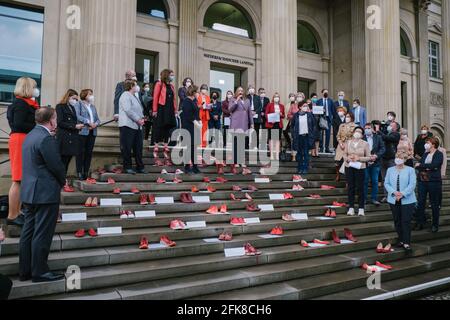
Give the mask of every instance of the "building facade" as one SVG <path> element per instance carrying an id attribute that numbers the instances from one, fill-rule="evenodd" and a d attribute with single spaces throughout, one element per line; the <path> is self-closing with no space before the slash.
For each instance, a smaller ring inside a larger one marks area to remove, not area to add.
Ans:
<path id="1" fill-rule="evenodd" d="M 227 90 L 251 84 L 265 88 L 269 96 L 278 91 L 286 101 L 290 92 L 320 93 L 323 88 L 328 88 L 335 98 L 340 90 L 345 91 L 347 99 L 359 98 L 368 109 L 368 119 L 384 119 L 388 110 L 397 112 L 400 122 L 414 137 L 422 124 L 429 124 L 436 135 L 442 138 L 447 148 L 450 149 L 450 132 L 444 129 L 450 125 L 450 1 L 440 0 L 213 0 L 23 0 L 19 1 L 0 1 L 0 98 L 3 110 L 12 96 L 14 80 L 23 75 L 35 77 L 42 88 L 41 104 L 54 106 L 69 87 L 75 89 L 92 88 L 96 97 L 96 104 L 103 121 L 112 120 L 115 83 L 123 80 L 126 69 L 136 68 L 140 82 L 154 82 L 162 69 L 169 68 L 176 72 L 178 87 L 186 76 L 192 77 L 196 84 L 207 84 L 224 95 Z M 117 127 L 112 125 L 102 128 L 95 152 L 105 157 L 118 151 Z M 2 159 L 7 157 L 7 135 L 1 132 Z M 2 129 L 7 127 L 4 115 L 0 120 Z"/>

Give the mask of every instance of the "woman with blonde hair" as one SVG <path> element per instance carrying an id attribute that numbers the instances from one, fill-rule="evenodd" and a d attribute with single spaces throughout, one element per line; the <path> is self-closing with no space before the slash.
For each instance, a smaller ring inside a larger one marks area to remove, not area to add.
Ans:
<path id="1" fill-rule="evenodd" d="M 11 168 L 12 184 L 9 193 L 9 206 L 8 225 L 24 226 L 24 216 L 20 214 L 20 185 L 22 178 L 22 146 L 27 134 L 35 127 L 35 111 L 40 108 L 36 99 L 41 95 L 37 85 L 36 81 L 31 78 L 23 77 L 17 80 L 16 86 L 14 92 L 15 98 L 12 104 L 8 107 L 7 114 L 8 122 L 11 129 L 11 133 L 9 141 L 9 152 Z"/>
<path id="2" fill-rule="evenodd" d="M 401 138 L 397 147 L 397 153 L 399 153 L 404 155 L 406 159 L 405 161 L 405 165 L 412 167 L 414 166 L 414 148 L 412 143 L 408 136 L 408 131 L 405 129 L 401 129 L 400 132 Z"/>

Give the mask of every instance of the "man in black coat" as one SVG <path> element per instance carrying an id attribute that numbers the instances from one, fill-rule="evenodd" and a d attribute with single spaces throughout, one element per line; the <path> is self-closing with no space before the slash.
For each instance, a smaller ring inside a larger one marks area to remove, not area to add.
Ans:
<path id="1" fill-rule="evenodd" d="M 21 186 L 21 200 L 24 206 L 25 224 L 21 233 L 19 259 L 19 275 L 21 281 L 45 282 L 61 280 L 65 276 L 49 272 L 47 261 L 56 226 L 59 210 L 61 188 L 65 185 L 65 168 L 62 162 L 54 134 L 57 126 L 57 116 L 54 109 L 45 107 L 36 111 L 36 126 L 27 136 L 23 146 L 23 178 Z"/>
<path id="2" fill-rule="evenodd" d="M 270 103 L 270 99 L 266 96 L 266 92 L 264 88 L 259 88 L 258 93 L 259 103 L 261 107 L 261 110 L 259 114 L 260 116 L 260 122 L 258 123 L 254 122 L 255 124 L 255 130 L 259 131 L 259 133 L 261 129 L 265 129 L 265 111 L 267 107 Z M 268 133 L 264 142 L 263 147 L 267 147 L 264 149 L 267 149 L 268 143 Z M 258 143 L 258 147 L 259 149 L 259 145 Z"/>
<path id="3" fill-rule="evenodd" d="M 125 91 L 125 81 L 126 81 L 129 80 L 133 80 L 137 81 L 136 74 L 137 73 L 133 70 L 128 70 L 125 75 L 126 79 L 124 81 L 120 82 L 116 85 L 114 103 L 114 120 L 117 122 L 119 118 L 119 101 L 121 96 Z"/>

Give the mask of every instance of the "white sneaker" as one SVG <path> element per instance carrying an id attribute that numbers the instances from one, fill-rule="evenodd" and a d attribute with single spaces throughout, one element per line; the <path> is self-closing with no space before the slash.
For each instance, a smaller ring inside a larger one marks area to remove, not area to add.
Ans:
<path id="1" fill-rule="evenodd" d="M 355 212 L 354 208 L 350 208 L 348 211 L 347 215 L 350 216 L 355 216 Z"/>
<path id="2" fill-rule="evenodd" d="M 359 209 L 358 216 L 363 217 L 365 216 L 365 210 L 363 209 Z"/>

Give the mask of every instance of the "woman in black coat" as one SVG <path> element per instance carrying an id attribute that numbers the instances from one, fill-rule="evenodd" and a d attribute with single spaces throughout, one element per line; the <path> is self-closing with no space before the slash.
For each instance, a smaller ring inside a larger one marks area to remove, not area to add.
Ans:
<path id="1" fill-rule="evenodd" d="M 191 137 L 190 141 L 190 145 L 185 145 L 185 147 L 190 148 L 190 161 L 194 167 L 191 168 L 189 162 L 188 164 L 188 159 L 185 159 L 185 173 L 190 174 L 198 174 L 201 172 L 195 162 L 196 148 L 196 140 L 195 142 L 196 130 L 199 137 L 200 135 L 199 131 L 201 127 L 201 123 L 199 113 L 199 109 L 197 105 L 196 99 L 198 94 L 198 86 L 193 85 L 188 88 L 186 95 L 188 96 L 184 100 L 182 106 L 181 120 L 182 128 L 188 131 Z"/>
<path id="2" fill-rule="evenodd" d="M 72 157 L 77 156 L 79 149 L 79 130 L 83 128 L 84 124 L 78 124 L 76 115 L 75 106 L 79 101 L 78 94 L 75 90 L 69 89 L 60 102 L 56 107 L 58 127 L 57 134 L 56 135 L 60 148 L 61 157 L 66 169 L 66 175 Z"/>

